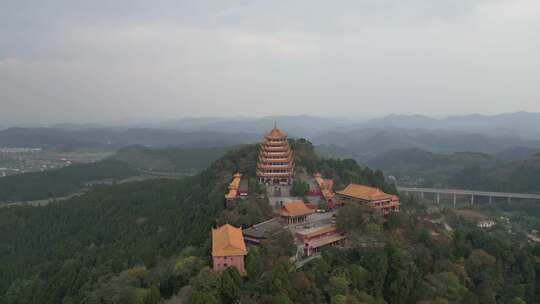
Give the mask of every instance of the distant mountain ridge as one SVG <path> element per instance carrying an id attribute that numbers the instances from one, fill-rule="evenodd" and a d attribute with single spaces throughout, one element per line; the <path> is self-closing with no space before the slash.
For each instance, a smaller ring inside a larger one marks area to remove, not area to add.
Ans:
<path id="1" fill-rule="evenodd" d="M 460 151 L 469 151 L 501 155 L 505 159 L 523 159 L 540 149 L 540 113 L 517 112 L 497 115 L 485 115 L 475 114 L 442 118 L 433 118 L 421 115 L 390 115 L 383 118 L 371 119 L 333 118 L 304 115 L 290 116 L 270 116 L 258 118 L 242 117 L 222 118 L 184 118 L 176 120 L 162 121 L 143 120 L 139 121 L 119 121 L 115 127 L 114 122 L 98 124 L 58 124 L 50 128 L 12 128 L 0 131 L 0 146 L 51 146 L 66 149 L 78 146 L 96 146 L 115 151 L 123 146 L 136 145 L 155 147 L 180 146 L 186 148 L 228 146 L 257 142 L 275 123 L 293 138 L 307 138 L 316 145 L 321 147 L 320 151 L 323 155 L 337 157 L 351 157 L 363 161 L 384 152 L 399 149 L 417 148 L 436 153 L 450 153 Z"/>
<path id="2" fill-rule="evenodd" d="M 540 113 L 533 113 L 522 111 L 521 112 L 498 114 L 499 115 L 489 115 L 473 114 L 461 116 L 451 116 L 440 119 L 419 115 L 397 115 L 393 114 L 383 118 L 370 120 L 363 126 L 380 127 L 389 127 L 415 129 L 422 129 L 435 130 L 440 129 L 462 131 L 473 132 L 494 135 L 518 136 L 523 137 L 540 138 Z"/>
<path id="3" fill-rule="evenodd" d="M 259 135 L 246 132 L 239 132 L 235 134 L 211 131 L 196 131 L 188 132 L 166 129 L 136 129 L 114 128 L 75 128 L 71 125 L 70 128 L 10 128 L 0 132 L 0 146 L 17 147 L 36 147 L 69 149 L 78 147 L 97 146 L 115 150 L 121 147 L 131 145 L 139 145 L 157 147 L 177 146 L 181 145 L 185 147 L 202 147 L 231 146 L 254 142 L 259 139 Z"/>
<path id="4" fill-rule="evenodd" d="M 384 128 L 380 127 L 372 127 L 374 128 L 357 129 L 346 131 L 335 131 L 326 133 L 313 138 L 313 142 L 319 145 L 334 145 L 339 146 L 352 153 L 362 160 L 369 159 L 387 151 L 409 149 L 415 148 L 436 153 L 449 153 L 463 151 L 467 151 L 494 154 L 516 147 L 527 147 L 532 150 L 540 148 L 540 140 L 524 139 L 516 137 L 504 136 L 493 136 L 477 133 L 470 133 L 461 131 L 441 130 L 414 129 L 391 127 Z"/>

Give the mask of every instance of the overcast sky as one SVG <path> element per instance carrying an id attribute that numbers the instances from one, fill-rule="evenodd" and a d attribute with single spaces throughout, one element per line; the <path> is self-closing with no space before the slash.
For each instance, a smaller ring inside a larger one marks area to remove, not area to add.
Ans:
<path id="1" fill-rule="evenodd" d="M 393 113 L 439 115 L 462 114 L 476 112 L 490 114 L 523 110 L 540 113 L 540 0 L 362 0 L 340 1 L 316 0 L 288 1 L 182 0 L 159 1 L 127 0 L 1 0 L 0 5 L 0 125 L 19 122 L 101 121 L 128 118 L 174 118 L 190 116 L 255 116 L 289 114 L 307 114 L 323 116 L 379 116 Z"/>

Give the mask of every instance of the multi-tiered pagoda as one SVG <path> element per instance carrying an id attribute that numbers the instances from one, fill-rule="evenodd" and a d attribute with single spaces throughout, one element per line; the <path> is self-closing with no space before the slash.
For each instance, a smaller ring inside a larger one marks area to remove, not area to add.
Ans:
<path id="1" fill-rule="evenodd" d="M 260 149 L 257 167 L 257 176 L 260 182 L 267 185 L 290 185 L 292 182 L 294 171 L 294 157 L 287 138 L 287 134 L 281 131 L 275 125 L 271 132 L 265 135 Z"/>

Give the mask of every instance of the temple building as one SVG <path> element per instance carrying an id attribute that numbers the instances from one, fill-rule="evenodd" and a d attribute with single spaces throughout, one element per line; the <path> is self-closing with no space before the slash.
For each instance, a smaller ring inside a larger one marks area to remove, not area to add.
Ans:
<path id="1" fill-rule="evenodd" d="M 315 227 L 299 231 L 296 234 L 297 239 L 302 243 L 302 250 L 301 255 L 304 257 L 308 257 L 318 252 L 324 248 L 334 246 L 340 246 L 344 244 L 345 240 L 345 236 L 338 232 L 336 225 L 328 225 L 324 226 Z"/>
<path id="2" fill-rule="evenodd" d="M 248 244 L 252 244 L 259 245 L 263 241 L 280 232 L 284 230 L 284 223 L 279 220 L 279 218 L 272 218 L 272 219 L 256 224 L 250 227 L 243 230 L 244 239 Z"/>
<path id="3" fill-rule="evenodd" d="M 290 185 L 292 182 L 294 171 L 294 157 L 291 148 L 287 139 L 287 134 L 281 131 L 274 124 L 274 128 L 269 133 L 265 135 L 262 143 L 261 144 L 257 166 L 257 176 L 260 182 L 266 185 Z"/>
<path id="4" fill-rule="evenodd" d="M 333 184 L 334 184 L 332 179 L 324 179 L 321 174 L 317 172 L 317 173 L 314 174 L 314 179 L 318 187 L 318 193 L 320 193 L 321 197 L 325 200 L 329 209 L 333 209 L 334 207 L 334 203 L 333 198 L 334 200 Z"/>
<path id="5" fill-rule="evenodd" d="M 246 274 L 244 263 L 244 259 L 247 254 L 247 251 L 242 232 L 242 229 L 227 224 L 216 229 L 212 229 L 212 248 L 213 270 L 220 273 L 229 267 L 235 267 L 242 274 Z"/>
<path id="6" fill-rule="evenodd" d="M 400 207 L 399 196 L 388 194 L 377 188 L 356 184 L 351 183 L 343 190 L 337 192 L 337 200 L 338 204 L 345 204 L 353 202 L 370 206 L 382 211 L 383 215 L 393 211 L 399 211 Z"/>
<path id="7" fill-rule="evenodd" d="M 303 223 L 308 221 L 310 215 L 314 213 L 313 209 L 308 208 L 303 201 L 293 201 L 282 205 L 280 209 L 276 211 L 282 221 L 288 224 L 294 224 Z"/>
<path id="8" fill-rule="evenodd" d="M 228 192 L 225 194 L 225 198 L 227 207 L 233 207 L 236 201 L 239 197 L 247 196 L 248 192 L 248 180 L 242 179 L 242 175 L 243 174 L 239 173 L 234 174 L 231 182 L 228 187 Z"/>

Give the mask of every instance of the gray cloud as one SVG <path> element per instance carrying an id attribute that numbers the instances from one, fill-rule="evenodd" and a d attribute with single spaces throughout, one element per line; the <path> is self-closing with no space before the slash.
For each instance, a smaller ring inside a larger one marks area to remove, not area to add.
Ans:
<path id="1" fill-rule="evenodd" d="M 540 19 L 540 3 L 535 0 L 447 0 L 435 1 L 425 0 L 289 1 L 79 1 L 60 0 L 56 1 L 10 1 L 0 3 L 0 120 L 10 122 L 90 121 L 132 117 L 157 117 L 297 114 L 371 116 L 391 113 L 456 114 L 472 112 L 492 113 L 517 110 L 540 111 L 538 76 L 540 69 Z"/>

